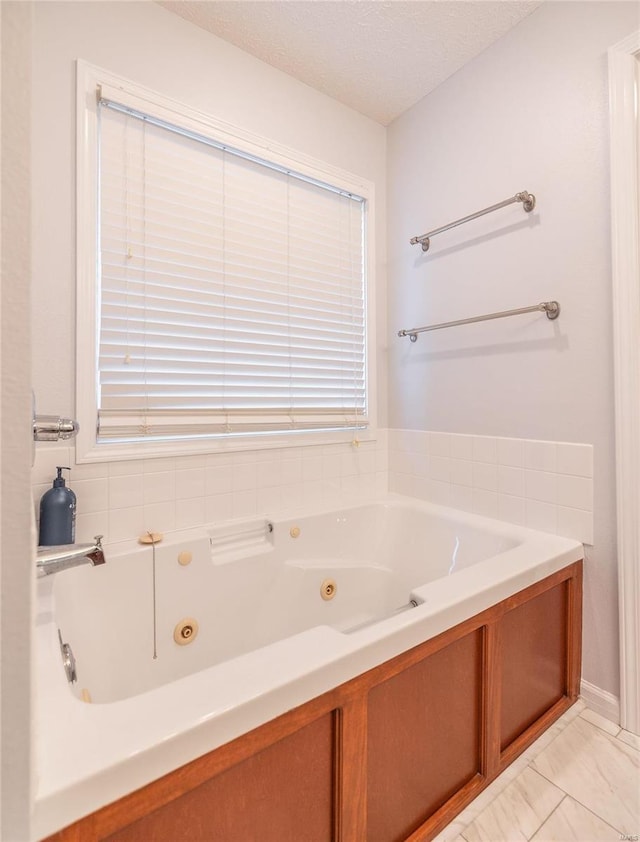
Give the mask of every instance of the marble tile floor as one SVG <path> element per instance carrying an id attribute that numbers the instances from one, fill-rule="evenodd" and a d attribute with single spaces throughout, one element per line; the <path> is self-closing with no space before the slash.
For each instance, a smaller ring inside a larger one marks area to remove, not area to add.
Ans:
<path id="1" fill-rule="evenodd" d="M 580 699 L 451 823 L 436 838 L 435 842 L 559 842 L 612 842 L 616 840 L 640 841 L 640 739 L 589 709 Z"/>

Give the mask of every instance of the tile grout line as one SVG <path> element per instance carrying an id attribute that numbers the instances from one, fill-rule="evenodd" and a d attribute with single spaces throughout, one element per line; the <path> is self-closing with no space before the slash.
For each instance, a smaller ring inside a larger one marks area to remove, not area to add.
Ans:
<path id="1" fill-rule="evenodd" d="M 597 818 L 619 833 L 607 820 L 595 812 L 578 798 L 568 793 L 561 787 L 533 765 L 538 756 L 548 749 L 556 740 L 576 719 L 580 718 L 589 725 L 605 735 L 610 739 L 621 742 L 628 746 L 624 741 L 618 739 L 618 735 L 614 736 L 594 723 L 582 716 L 582 711 L 591 709 L 586 706 L 561 727 L 557 734 L 535 753 L 532 757 L 528 758 L 527 765 L 522 768 L 515 777 L 508 781 L 471 821 L 465 824 L 459 835 L 467 842 L 464 832 L 495 802 L 510 784 L 523 774 L 524 770 L 529 769 L 539 775 L 551 785 L 563 793 L 563 797 L 559 803 L 545 819 L 537 829 L 533 836 L 559 807 L 567 796 Z M 622 733 L 623 729 L 619 729 L 618 733 Z M 545 738 L 543 733 L 539 739 Z"/>
<path id="2" fill-rule="evenodd" d="M 609 827 L 616 833 L 619 835 L 619 839 L 623 839 L 625 834 L 620 830 L 612 825 L 609 821 L 605 819 L 597 813 L 592 809 L 582 803 L 572 796 L 568 796 L 590 813 Z"/>
<path id="3" fill-rule="evenodd" d="M 564 793 L 566 798 L 568 797 L 601 821 L 613 829 L 622 839 L 622 833 L 618 829 L 613 827 L 610 822 L 581 801 L 580 798 L 575 795 L 568 793 L 557 784 L 552 781 L 543 773 L 536 768 L 535 771 L 551 784 Z M 565 800 L 564 797 L 560 803 Z"/>
<path id="4" fill-rule="evenodd" d="M 621 728 L 615 739 L 618 740 L 625 745 L 640 754 L 640 744 L 637 746 L 627 741 L 620 736 L 623 734 L 629 734 L 636 737 L 640 740 L 640 735 L 634 735 L 633 732 L 627 731 L 625 729 Z"/>
<path id="5" fill-rule="evenodd" d="M 530 842 L 541 829 L 544 825 L 556 812 L 564 801 L 569 797 L 567 793 L 559 787 L 553 785 L 563 793 L 563 796 L 560 801 L 551 811 L 544 819 L 532 834 L 528 838 L 528 842 Z"/>
<path id="6" fill-rule="evenodd" d="M 520 759 L 526 759 L 527 763 L 509 780 L 502 787 L 487 803 L 474 818 L 466 823 L 459 835 L 467 841 L 464 832 L 496 801 L 504 792 L 508 786 L 520 777 L 526 769 L 530 769 L 541 776 L 557 789 L 564 793 L 563 789 L 549 779 L 538 770 L 533 768 L 533 763 L 538 756 L 553 744 L 558 737 L 580 716 L 582 711 L 580 711 L 558 729 L 558 733 L 543 746 L 538 749 L 532 757 L 524 758 L 525 753 L 535 746 L 535 742 L 541 741 L 548 735 L 548 731 L 542 733 L 534 743 L 512 762 L 516 763 Z M 567 710 L 563 716 L 550 726 L 549 730 L 557 728 L 563 718 L 572 710 L 573 706 Z M 490 787 L 499 780 L 501 775 L 505 775 L 512 766 L 508 766 L 492 783 Z M 459 820 L 462 813 L 455 817 L 452 821 Z M 481 798 L 485 792 L 481 792 L 476 798 Z M 464 809 L 468 810 L 473 802 Z"/>
<path id="7" fill-rule="evenodd" d="M 623 730 L 619 725 L 598 713 L 587 705 L 578 715 L 582 719 L 597 728 L 601 731 L 614 739 L 618 739 Z M 594 714 L 601 717 L 618 728 L 617 732 L 613 734 L 608 731 L 596 722 L 593 721 L 583 715 L 585 711 L 590 711 Z"/>

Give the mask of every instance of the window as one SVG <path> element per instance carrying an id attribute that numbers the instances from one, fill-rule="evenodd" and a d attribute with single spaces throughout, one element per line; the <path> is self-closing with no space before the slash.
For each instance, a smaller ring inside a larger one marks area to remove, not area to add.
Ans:
<path id="1" fill-rule="evenodd" d="M 239 133 L 121 80 L 115 83 L 104 73 L 82 65 L 79 143 L 83 150 L 79 189 L 79 239 L 89 243 L 79 263 L 78 315 L 79 347 L 92 350 L 78 362 L 79 407 L 84 406 L 93 440 L 84 444 L 95 454 L 125 444 L 165 451 L 182 449 L 186 441 L 208 443 L 278 435 L 363 428 L 368 424 L 367 366 L 366 235 L 369 207 L 367 184 L 353 184 L 353 177 L 326 170 Z M 88 326 L 81 302 L 87 302 L 92 311 Z"/>

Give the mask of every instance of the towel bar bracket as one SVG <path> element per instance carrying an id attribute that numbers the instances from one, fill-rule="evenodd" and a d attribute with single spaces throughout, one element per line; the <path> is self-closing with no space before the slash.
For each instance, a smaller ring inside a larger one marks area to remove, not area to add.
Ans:
<path id="1" fill-rule="evenodd" d="M 536 202 L 534 195 L 526 191 L 516 194 L 516 201 L 522 202 L 524 210 L 528 213 L 534 210 Z"/>
<path id="2" fill-rule="evenodd" d="M 543 307 L 547 317 L 549 320 L 553 320 L 557 319 L 560 314 L 560 304 L 556 301 L 552 301 L 548 302 L 543 302 Z"/>

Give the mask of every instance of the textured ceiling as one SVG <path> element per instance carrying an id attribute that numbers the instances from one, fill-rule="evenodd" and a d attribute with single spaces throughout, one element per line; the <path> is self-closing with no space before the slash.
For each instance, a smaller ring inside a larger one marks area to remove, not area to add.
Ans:
<path id="1" fill-rule="evenodd" d="M 271 65 L 385 125 L 389 123 L 541 5 L 541 0 L 473 0 L 320 0 L 157 0 L 163 7 L 226 40 Z"/>

